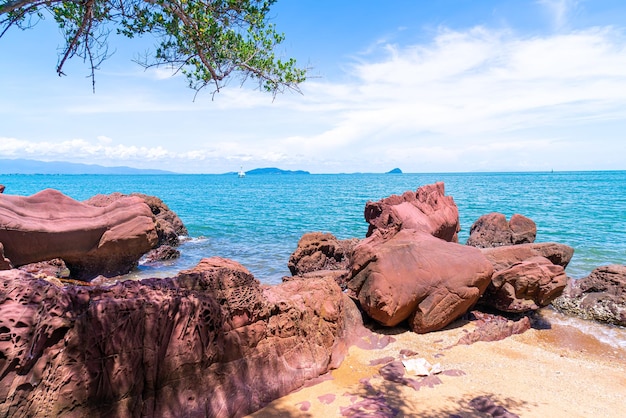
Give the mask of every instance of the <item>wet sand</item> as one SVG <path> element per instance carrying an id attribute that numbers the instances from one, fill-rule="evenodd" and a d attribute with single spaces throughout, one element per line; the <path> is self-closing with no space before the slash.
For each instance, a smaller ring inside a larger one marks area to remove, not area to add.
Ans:
<path id="1" fill-rule="evenodd" d="M 545 309 L 541 314 L 550 324 L 549 329 L 535 329 L 494 342 L 478 342 L 471 345 L 455 345 L 461 337 L 474 329 L 475 324 L 467 321 L 457 321 L 442 331 L 419 335 L 401 328 L 379 330 L 363 338 L 370 341 L 391 336 L 392 342 L 383 348 L 368 350 L 354 346 L 340 367 L 319 383 L 302 389 L 276 401 L 250 416 L 255 417 L 411 417 L 511 417 L 623 417 L 626 410 L 626 349 L 620 344 L 626 336 L 626 330 L 617 329 L 611 345 L 581 330 L 585 328 L 584 323 L 562 323 L 560 314 Z M 395 382 L 383 379 L 381 373 L 389 375 L 390 366 L 412 352 L 432 364 L 440 363 L 443 370 L 440 374 L 423 377 L 405 375 Z"/>

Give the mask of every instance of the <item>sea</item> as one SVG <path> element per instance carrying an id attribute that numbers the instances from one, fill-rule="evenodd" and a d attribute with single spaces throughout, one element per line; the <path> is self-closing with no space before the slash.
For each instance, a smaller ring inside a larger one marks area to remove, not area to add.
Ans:
<path id="1" fill-rule="evenodd" d="M 303 234 L 315 231 L 328 232 L 341 239 L 364 238 L 368 227 L 363 215 L 366 202 L 380 199 L 437 182 L 444 182 L 446 194 L 453 197 L 459 209 L 461 227 L 459 242 L 466 243 L 471 225 L 479 216 L 492 212 L 500 212 L 509 217 L 516 213 L 531 218 L 537 225 L 537 242 L 556 242 L 566 244 L 575 249 L 574 257 L 565 272 L 574 279 L 585 277 L 596 267 L 611 264 L 626 264 L 626 171 L 581 171 L 574 172 L 425 173 L 421 174 L 257 174 L 240 178 L 235 174 L 186 175 L 182 174 L 132 175 L 0 175 L 0 181 L 6 188 L 4 193 L 27 196 L 47 188 L 54 188 L 77 200 L 84 200 L 98 194 L 139 192 L 159 197 L 180 217 L 188 229 L 189 235 L 179 248 L 181 256 L 178 260 L 155 264 L 141 263 L 130 278 L 167 277 L 194 266 L 204 257 L 219 256 L 239 261 L 261 282 L 269 285 L 280 283 L 283 276 L 289 276 L 288 260 Z M 625 333 L 612 341 L 626 349 Z"/>

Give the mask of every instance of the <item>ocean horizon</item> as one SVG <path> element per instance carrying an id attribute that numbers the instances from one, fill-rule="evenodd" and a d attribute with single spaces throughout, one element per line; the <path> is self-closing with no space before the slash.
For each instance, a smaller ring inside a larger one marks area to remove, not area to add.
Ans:
<path id="1" fill-rule="evenodd" d="M 22 174 L 0 175 L 0 181 L 6 188 L 4 193 L 28 196 L 47 188 L 54 188 L 77 200 L 85 200 L 97 194 L 138 192 L 159 197 L 179 215 L 189 230 L 189 239 L 180 246 L 181 258 L 171 262 L 147 265 L 142 263 L 133 275 L 137 277 L 166 277 L 193 266 L 203 257 L 218 256 L 233 259 L 248 268 L 262 283 L 275 284 L 290 273 L 286 265 L 302 234 L 315 231 L 329 232 L 341 239 L 364 238 L 368 227 L 362 215 L 367 201 L 374 201 L 440 181 L 444 182 L 447 195 L 453 197 L 459 209 L 461 228 L 458 242 L 466 243 L 472 223 L 482 215 L 498 211 L 509 217 L 516 213 L 529 217 L 537 224 L 537 242 L 558 242 L 572 246 L 575 250 L 574 256 L 566 271 L 571 278 L 585 277 L 596 267 L 609 264 L 626 264 L 626 171 L 419 173 L 387 174 L 360 173 L 346 174 L 273 175 L 258 174 L 239 178 L 235 175 L 211 174 L 85 174 Z"/>

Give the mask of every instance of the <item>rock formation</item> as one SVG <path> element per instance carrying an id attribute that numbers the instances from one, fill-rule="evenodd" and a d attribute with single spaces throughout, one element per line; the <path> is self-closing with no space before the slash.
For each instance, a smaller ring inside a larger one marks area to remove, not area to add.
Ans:
<path id="1" fill-rule="evenodd" d="M 525 244 L 511 245 L 480 249 L 494 267 L 494 274 L 490 284 L 480 300 L 480 304 L 502 311 L 519 313 L 537 309 L 548 305 L 561 294 L 567 283 L 565 268 L 573 256 L 574 249 L 564 244 L 550 243 Z"/>
<path id="2" fill-rule="evenodd" d="M 536 256 L 544 257 L 551 261 L 553 264 L 558 265 L 564 268 L 569 264 L 574 253 L 574 249 L 568 245 L 548 242 L 546 243 L 541 243 L 523 244 L 481 249 L 482 252 L 493 265 L 496 271 L 500 271 L 508 268 L 515 264 Z"/>
<path id="3" fill-rule="evenodd" d="M 544 257 L 536 256 L 517 263 L 508 268 L 495 272 L 487 289 L 482 298 L 481 303 L 501 311 L 519 313 L 538 309 L 548 305 L 561 294 L 567 283 L 567 277 L 562 266 L 556 265 Z"/>
<path id="4" fill-rule="evenodd" d="M 535 222 L 528 218 L 518 214 L 514 214 L 508 223 L 504 214 L 494 212 L 482 216 L 474 222 L 470 229 L 470 236 L 466 245 L 482 248 L 486 248 L 527 243 L 532 243 L 535 241 L 537 230 Z"/>
<path id="5" fill-rule="evenodd" d="M 346 287 L 345 279 L 348 273 L 352 250 L 359 240 L 355 238 L 344 240 L 339 240 L 333 234 L 318 232 L 311 232 L 303 235 L 299 241 L 296 249 L 289 258 L 288 267 L 293 276 L 308 278 L 315 277 L 332 277 L 344 290 Z M 291 280 L 292 278 L 287 277 L 282 280 Z"/>
<path id="6" fill-rule="evenodd" d="M 63 259 L 71 272 L 73 278 L 88 280 L 100 274 L 110 277 L 128 272 L 134 267 L 141 256 L 157 244 L 157 233 L 154 219 L 149 208 L 140 197 L 123 197 L 106 206 L 98 207 L 76 201 L 55 190 L 48 189 L 28 197 L 0 194 L 0 241 L 4 247 L 4 255 L 16 267 L 26 264 L 58 258 Z"/>
<path id="7" fill-rule="evenodd" d="M 0 194 L 4 193 L 5 190 L 5 186 L 1 184 L 0 185 Z"/>
<path id="8" fill-rule="evenodd" d="M 114 193 L 107 195 L 99 194 L 83 202 L 91 206 L 104 207 L 120 199 L 129 196 L 136 196 L 141 198 L 149 207 L 156 220 L 156 228 L 158 239 L 157 246 L 167 245 L 171 246 L 175 246 L 179 245 L 179 236 L 188 236 L 188 232 L 181 219 L 158 197 L 137 193 L 133 193 L 130 195 L 126 195 L 119 193 Z"/>
<path id="9" fill-rule="evenodd" d="M 354 247 L 348 280 L 348 288 L 352 297 L 358 300 L 363 310 L 371 317 L 383 325 L 394 326 L 407 319 L 413 332 L 423 333 L 440 329 L 459 317 L 475 304 L 490 282 L 493 268 L 480 250 L 457 243 L 457 233 L 460 229 L 457 207 L 452 198 L 444 195 L 443 182 L 420 187 L 416 192 L 407 192 L 400 196 L 395 195 L 376 202 L 368 202 L 365 211 L 365 218 L 370 224 L 367 238 Z"/>
<path id="10" fill-rule="evenodd" d="M 185 416 L 240 417 L 252 412 L 339 364 L 347 348 L 343 340 L 346 297 L 332 280 L 296 280 L 273 287 L 264 287 L 242 266 L 232 261 L 213 258 L 203 260 L 193 269 L 182 272 L 175 278 L 120 282 L 108 287 L 60 287 L 16 269 L 0 272 L 0 416 L 132 417 L 137 416 L 175 417 L 184 412 Z"/>
<path id="11" fill-rule="evenodd" d="M 445 196 L 444 183 L 440 182 L 434 184 L 422 186 L 414 192 L 408 191 L 401 195 L 393 195 L 376 202 L 367 202 L 364 215 L 366 220 L 370 225 L 367 234 L 368 238 L 375 230 L 379 230 L 384 236 L 392 235 L 401 229 L 410 229 L 426 233 L 447 241 L 458 242 L 457 234 L 460 229 L 458 209 L 451 196 Z"/>
<path id="12" fill-rule="evenodd" d="M 578 280 L 573 280 L 569 282 L 562 296 L 553 301 L 553 307 L 562 312 L 579 317 L 622 326 L 626 326 L 626 265 L 609 265 L 594 269 L 589 276 Z"/>
<path id="13" fill-rule="evenodd" d="M 386 241 L 378 233 L 364 240 L 355 248 L 350 278 L 348 285 L 352 295 L 359 301 L 363 310 L 371 317 L 383 325 L 394 326 L 408 319 L 410 328 L 415 332 L 423 333 L 440 329 L 459 317 L 475 304 L 489 283 L 493 272 L 492 266 L 478 249 L 444 241 L 425 233 L 404 229 Z"/>

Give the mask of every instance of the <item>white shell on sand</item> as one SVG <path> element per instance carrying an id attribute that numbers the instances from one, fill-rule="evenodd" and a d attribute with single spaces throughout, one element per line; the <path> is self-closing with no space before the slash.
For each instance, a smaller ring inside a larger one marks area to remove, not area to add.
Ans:
<path id="1" fill-rule="evenodd" d="M 424 358 L 413 358 L 411 359 L 402 360 L 403 365 L 409 374 L 420 376 L 428 376 L 432 374 L 437 374 L 442 372 L 441 364 L 439 363 L 432 365 Z"/>

